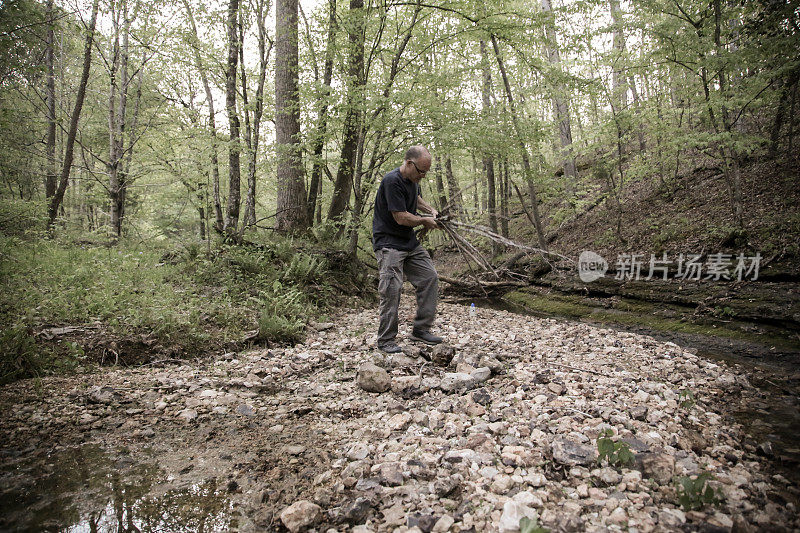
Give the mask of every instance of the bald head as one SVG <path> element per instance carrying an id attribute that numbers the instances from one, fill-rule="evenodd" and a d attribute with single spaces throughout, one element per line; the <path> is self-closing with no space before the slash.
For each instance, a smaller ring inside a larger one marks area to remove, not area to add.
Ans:
<path id="1" fill-rule="evenodd" d="M 429 160 L 431 159 L 431 155 L 425 146 L 421 145 L 414 145 L 407 150 L 405 154 L 405 160 L 419 161 L 426 158 Z"/>

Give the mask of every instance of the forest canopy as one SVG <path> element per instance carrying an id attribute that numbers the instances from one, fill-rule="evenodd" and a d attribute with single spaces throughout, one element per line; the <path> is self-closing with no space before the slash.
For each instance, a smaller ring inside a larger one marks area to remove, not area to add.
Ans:
<path id="1" fill-rule="evenodd" d="M 4 227 L 28 221 L 53 233 L 93 232 L 116 239 L 126 235 L 145 240 L 220 234 L 235 242 L 257 228 L 297 234 L 313 226 L 332 227 L 353 249 L 367 241 L 372 197 L 382 175 L 399 164 L 405 147 L 425 143 L 434 155 L 433 176 L 424 183 L 423 193 L 439 205 L 484 221 L 508 237 L 509 204 L 520 199 L 528 212 L 530 240 L 541 245 L 563 222 L 600 197 L 614 202 L 629 184 L 644 181 L 663 184 L 702 164 L 721 169 L 733 223 L 745 226 L 742 167 L 756 156 L 781 157 L 794 152 L 799 64 L 797 3 L 771 0 L 748 2 L 715 0 L 579 1 L 298 2 L 294 0 L 233 0 L 229 2 L 96 0 L 91 3 L 19 0 L 0 6 L 0 168 Z"/>

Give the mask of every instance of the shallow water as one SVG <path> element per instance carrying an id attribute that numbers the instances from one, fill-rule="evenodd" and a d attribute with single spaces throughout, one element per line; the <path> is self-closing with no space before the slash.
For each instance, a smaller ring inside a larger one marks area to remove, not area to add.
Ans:
<path id="1" fill-rule="evenodd" d="M 26 455 L 24 461 L 5 457 L 0 475 L 0 530 L 76 532 L 134 532 L 227 531 L 235 527 L 232 505 L 214 479 L 191 485 L 173 487 L 168 476 L 153 462 L 134 461 L 123 449 L 112 453 L 94 445 L 84 445 L 79 447 L 64 449 L 51 454 L 35 456 Z"/>

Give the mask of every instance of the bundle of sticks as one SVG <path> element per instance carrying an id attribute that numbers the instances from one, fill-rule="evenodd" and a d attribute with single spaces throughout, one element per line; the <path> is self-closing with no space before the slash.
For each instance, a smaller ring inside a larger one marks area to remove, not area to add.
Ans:
<path id="1" fill-rule="evenodd" d="M 473 263 L 480 270 L 490 275 L 495 282 L 501 280 L 501 274 L 481 252 L 461 234 L 458 230 L 475 234 L 507 247 L 512 247 L 528 253 L 537 253 L 548 263 L 554 258 L 572 262 L 570 258 L 554 252 L 518 243 L 493 231 L 489 228 L 478 224 L 473 224 L 457 221 L 449 211 L 449 206 L 445 206 L 435 219 L 439 227 L 448 235 L 465 259 L 471 276 L 479 287 L 483 288 L 486 283 L 478 278 L 478 274 L 473 267 Z M 418 237 L 421 241 L 428 232 L 426 227 L 418 232 Z M 509 277 L 515 277 L 509 272 L 503 272 Z"/>

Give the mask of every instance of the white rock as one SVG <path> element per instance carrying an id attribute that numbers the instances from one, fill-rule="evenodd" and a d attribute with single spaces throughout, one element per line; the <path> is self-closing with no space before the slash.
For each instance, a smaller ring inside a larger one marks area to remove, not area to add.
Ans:
<path id="1" fill-rule="evenodd" d="M 520 531 L 519 524 L 520 520 L 525 517 L 533 520 L 538 518 L 537 511 L 512 499 L 508 499 L 503 506 L 503 511 L 498 523 L 497 527 L 500 533 L 512 533 Z"/>
<path id="2" fill-rule="evenodd" d="M 475 381 L 475 382 L 480 383 L 488 380 L 491 376 L 491 370 L 487 367 L 482 367 L 472 371 L 470 374 Z"/>
<path id="3" fill-rule="evenodd" d="M 386 424 L 389 429 L 393 431 L 402 431 L 406 429 L 412 421 L 412 415 L 408 412 L 403 412 L 397 414 L 393 416 L 388 420 Z"/>
<path id="4" fill-rule="evenodd" d="M 608 518 L 608 522 L 615 524 L 621 524 L 628 521 L 628 516 L 624 509 L 620 507 L 613 510 Z"/>
<path id="5" fill-rule="evenodd" d="M 198 412 L 193 409 L 185 409 L 180 411 L 177 416 L 182 419 L 186 421 L 190 421 L 196 419 L 198 416 Z"/>
<path id="6" fill-rule="evenodd" d="M 444 533 L 450 530 L 455 521 L 451 516 L 445 514 L 435 524 L 432 529 L 432 533 Z"/>
<path id="7" fill-rule="evenodd" d="M 440 388 L 446 392 L 453 392 L 469 390 L 475 386 L 475 380 L 470 374 L 464 373 L 445 373 L 440 383 Z"/>
<path id="8" fill-rule="evenodd" d="M 295 533 L 313 524 L 319 517 L 322 509 L 317 505 L 307 500 L 299 500 L 288 507 L 281 512 L 280 518 L 285 527 L 291 532 Z"/>

